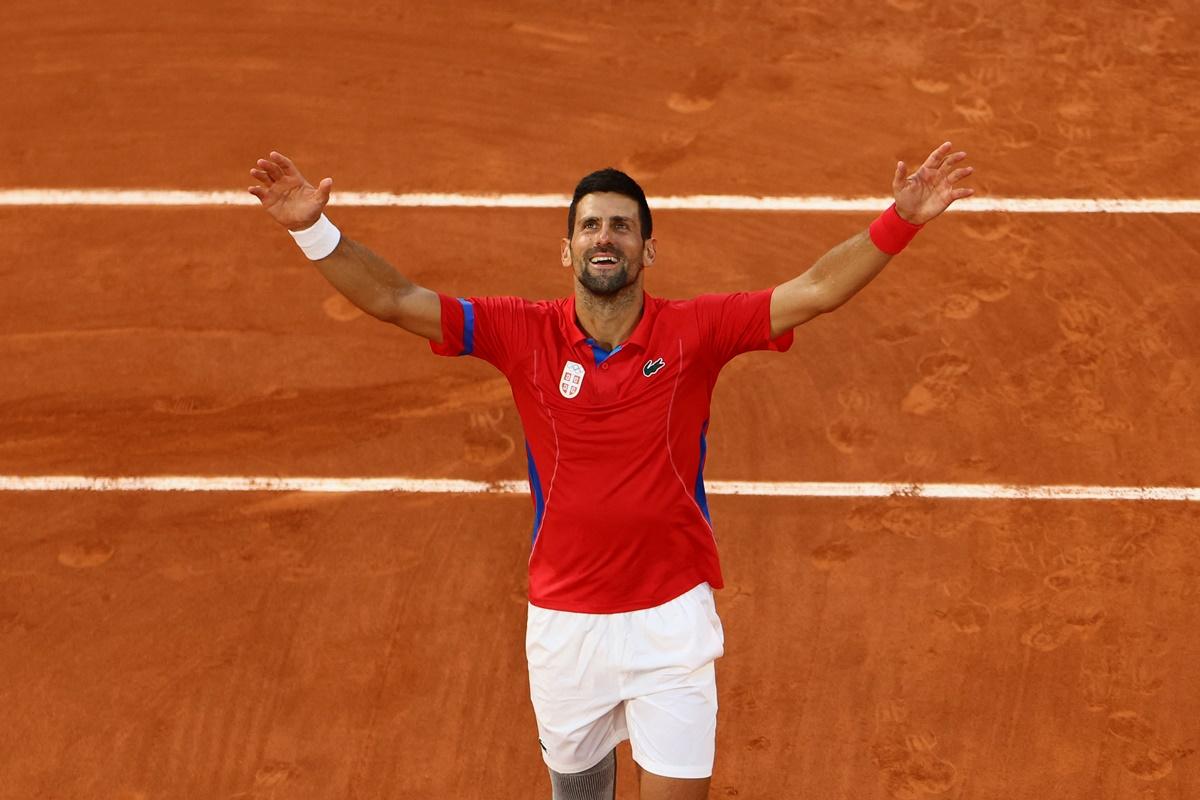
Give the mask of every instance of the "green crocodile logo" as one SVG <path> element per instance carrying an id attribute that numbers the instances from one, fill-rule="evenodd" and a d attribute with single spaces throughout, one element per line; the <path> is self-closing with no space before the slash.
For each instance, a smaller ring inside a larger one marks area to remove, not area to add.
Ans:
<path id="1" fill-rule="evenodd" d="M 666 365 L 662 357 L 656 359 L 647 361 L 643 368 L 643 375 L 646 377 L 650 377 L 662 369 Z"/>

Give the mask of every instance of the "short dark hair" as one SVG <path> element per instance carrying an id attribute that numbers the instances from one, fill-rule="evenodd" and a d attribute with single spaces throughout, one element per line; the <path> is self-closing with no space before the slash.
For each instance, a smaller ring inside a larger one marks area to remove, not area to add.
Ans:
<path id="1" fill-rule="evenodd" d="M 645 194 L 641 186 L 628 175 L 614 168 L 608 167 L 591 173 L 580 180 L 575 189 L 568 213 L 567 224 L 568 240 L 573 235 L 577 205 L 582 198 L 590 193 L 606 192 L 619 194 L 634 200 L 638 204 L 639 224 L 643 240 L 650 239 L 652 232 L 652 218 Z"/>

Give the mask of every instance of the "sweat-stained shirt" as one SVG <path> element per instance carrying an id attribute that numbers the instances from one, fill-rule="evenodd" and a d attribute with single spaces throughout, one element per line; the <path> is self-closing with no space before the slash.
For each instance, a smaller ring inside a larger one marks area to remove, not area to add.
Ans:
<path id="1" fill-rule="evenodd" d="M 658 606 L 704 581 L 719 589 L 724 585 L 702 480 L 711 397 L 719 371 L 734 356 L 752 350 L 786 351 L 792 345 L 792 332 L 770 339 L 770 291 L 703 296 L 681 302 L 644 295 L 643 314 L 629 338 L 608 353 L 595 344 L 576 322 L 574 297 L 535 302 L 513 297 L 455 298 L 441 295 L 442 344 L 430 343 L 435 354 L 476 356 L 492 364 L 508 378 L 525 433 L 534 522 L 529 569 L 529 602 L 540 607 L 571 612 L 616 613 Z"/>

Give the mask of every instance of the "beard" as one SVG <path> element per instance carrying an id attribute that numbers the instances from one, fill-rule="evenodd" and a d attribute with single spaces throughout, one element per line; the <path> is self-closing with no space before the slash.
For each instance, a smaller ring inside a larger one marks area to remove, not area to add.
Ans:
<path id="1" fill-rule="evenodd" d="M 630 264 L 628 259 L 622 254 L 609 250 L 598 250 L 586 253 L 580 262 L 577 274 L 579 283 L 593 295 L 604 297 L 610 297 L 617 294 L 630 285 Z M 599 253 L 606 253 L 616 256 L 619 260 L 618 265 L 614 268 L 602 271 L 593 271 L 590 262 L 590 258 Z M 635 278 L 638 273 L 636 267 L 632 273 Z M 640 267 L 640 262 L 635 266 Z"/>

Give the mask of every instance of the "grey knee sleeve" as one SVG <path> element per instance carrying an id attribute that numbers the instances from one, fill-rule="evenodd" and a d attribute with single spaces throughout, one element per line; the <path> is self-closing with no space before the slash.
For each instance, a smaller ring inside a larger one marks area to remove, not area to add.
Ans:
<path id="1" fill-rule="evenodd" d="M 562 774 L 550 769 L 550 774 L 553 792 L 553 800 L 614 800 L 616 780 L 616 757 L 614 748 L 608 755 L 592 768 L 579 773 Z"/>

